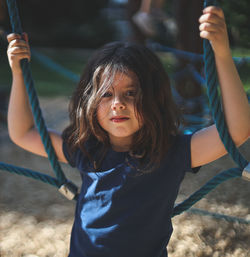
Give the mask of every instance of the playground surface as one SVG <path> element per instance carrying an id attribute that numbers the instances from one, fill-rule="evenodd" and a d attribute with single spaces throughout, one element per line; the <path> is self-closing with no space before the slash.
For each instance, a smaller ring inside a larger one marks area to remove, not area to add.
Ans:
<path id="1" fill-rule="evenodd" d="M 11 174 L 0 170 L 0 257 L 66 257 L 69 249 L 70 233 L 74 215 L 75 202 L 67 200 L 53 187 L 26 177 Z M 249 225 L 201 216 L 186 212 L 173 218 L 174 232 L 168 247 L 169 257 L 230 257 L 249 257 L 250 233 Z M 194 207 L 222 214 L 238 217 L 250 221 L 250 183 L 239 178 L 224 183 L 200 201 Z M 50 166 L 47 160 L 24 151 L 9 141 L 6 125 L 0 124 L 0 161 L 28 168 L 52 175 Z M 204 166 L 197 175 L 187 174 L 180 190 L 178 201 L 183 200 L 216 174 L 229 168 L 236 166 L 228 155 L 208 165 Z M 44 116 L 49 126 L 60 131 L 68 124 L 67 113 L 68 97 L 57 97 L 49 98 L 41 97 L 40 101 Z M 67 177 L 79 185 L 80 177 L 77 171 L 64 164 L 63 169 Z M 250 139 L 240 149 L 246 159 L 250 160 Z"/>

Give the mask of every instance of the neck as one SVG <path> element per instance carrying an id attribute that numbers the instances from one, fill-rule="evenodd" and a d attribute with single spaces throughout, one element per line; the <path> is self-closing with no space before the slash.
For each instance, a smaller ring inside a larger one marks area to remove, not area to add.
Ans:
<path id="1" fill-rule="evenodd" d="M 112 149 L 118 152 L 125 152 L 130 150 L 131 142 L 131 137 L 121 138 L 116 138 L 110 137 L 110 142 Z"/>

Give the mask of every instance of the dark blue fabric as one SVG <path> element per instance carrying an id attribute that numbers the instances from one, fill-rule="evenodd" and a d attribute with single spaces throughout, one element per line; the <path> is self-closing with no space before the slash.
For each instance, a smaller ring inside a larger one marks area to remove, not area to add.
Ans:
<path id="1" fill-rule="evenodd" d="M 105 157 L 100 171 L 96 172 L 88 172 L 93 170 L 88 160 L 80 150 L 77 150 L 71 158 L 66 143 L 62 144 L 65 156 L 73 167 L 77 167 L 80 171 L 82 178 L 82 187 L 76 207 L 75 219 L 71 236 L 70 257 L 163 257 L 167 256 L 166 247 L 172 233 L 171 215 L 181 182 L 184 176 L 186 171 L 192 171 L 191 166 L 190 143 L 191 135 L 177 136 L 173 145 L 166 155 L 159 168 L 153 172 L 137 176 L 137 171 L 133 168 L 136 164 L 134 160 L 130 157 L 128 153 L 116 152 L 111 149 L 109 149 Z"/>

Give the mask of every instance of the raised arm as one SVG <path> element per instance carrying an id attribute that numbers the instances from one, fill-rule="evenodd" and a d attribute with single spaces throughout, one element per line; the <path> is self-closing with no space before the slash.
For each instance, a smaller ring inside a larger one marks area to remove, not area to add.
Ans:
<path id="1" fill-rule="evenodd" d="M 25 88 L 24 81 L 20 64 L 20 60 L 26 58 L 30 60 L 30 50 L 28 42 L 27 34 L 23 34 L 23 40 L 20 35 L 16 34 L 11 34 L 7 36 L 9 44 L 7 53 L 12 73 L 12 78 L 13 78 L 8 110 L 8 127 L 9 135 L 12 141 L 19 146 L 29 151 L 42 156 L 47 157 L 47 154 L 42 143 L 40 136 L 37 130 L 34 125 L 34 121 L 31 109 L 29 103 L 28 99 L 28 95 Z M 54 148 L 59 160 L 65 162 L 67 162 L 62 151 L 62 139 L 60 134 L 54 131 L 49 130 L 50 137 Z"/>
<path id="2" fill-rule="evenodd" d="M 228 129 L 231 136 L 236 145 L 239 146 L 247 140 L 250 134 L 250 110 L 246 94 L 232 58 L 223 11 L 217 7 L 211 6 L 204 9 L 203 14 L 200 18 L 200 36 L 209 40 L 212 46 L 214 52 L 219 82 L 221 91 L 223 110 L 227 124 Z M 191 141 L 191 150 L 192 166 L 194 167 L 208 163 L 220 157 L 226 153 L 226 151 L 219 137 L 218 131 L 215 126 L 211 126 L 194 134 Z"/>

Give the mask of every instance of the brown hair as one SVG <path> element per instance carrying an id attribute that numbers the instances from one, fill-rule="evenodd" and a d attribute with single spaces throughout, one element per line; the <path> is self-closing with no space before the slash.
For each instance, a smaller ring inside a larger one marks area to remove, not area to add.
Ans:
<path id="1" fill-rule="evenodd" d="M 140 163 L 145 170 L 152 170 L 152 167 L 158 165 L 166 153 L 171 144 L 171 140 L 172 136 L 177 134 L 180 121 L 180 113 L 172 97 L 169 78 L 159 58 L 150 50 L 142 45 L 120 42 L 114 42 L 106 45 L 99 50 L 89 61 L 86 66 L 71 100 L 69 109 L 70 115 L 70 124 L 63 132 L 63 137 L 72 152 L 79 148 L 86 153 L 90 160 L 92 160 L 90 152 L 86 149 L 85 144 L 90 139 L 97 139 L 97 144 L 101 149 L 103 156 L 109 145 L 109 138 L 107 132 L 102 129 L 97 120 L 96 114 L 96 110 L 102 96 L 112 83 L 116 72 L 120 72 L 128 74 L 132 72 L 136 76 L 139 86 L 139 93 L 135 100 L 135 106 L 138 117 L 143 118 L 143 126 L 134 134 L 130 152 L 130 155 L 138 159 Z M 108 75 L 102 84 L 100 86 L 101 78 L 104 73 Z"/>

